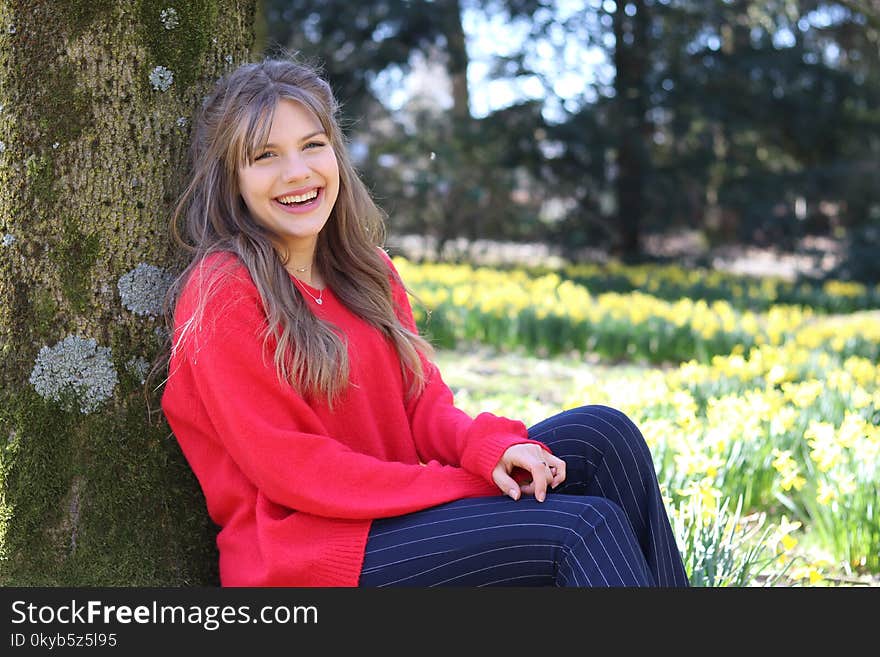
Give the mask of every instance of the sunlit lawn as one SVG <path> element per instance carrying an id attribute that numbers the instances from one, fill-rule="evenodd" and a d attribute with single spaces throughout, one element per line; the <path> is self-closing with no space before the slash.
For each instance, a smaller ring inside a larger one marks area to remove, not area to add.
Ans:
<path id="1" fill-rule="evenodd" d="M 470 413 L 489 411 L 520 419 L 528 425 L 534 424 L 570 406 L 571 392 L 588 384 L 612 386 L 618 381 L 632 380 L 650 368 L 629 364 L 609 365 L 579 354 L 549 358 L 540 358 L 520 353 L 505 353 L 480 345 L 452 350 L 437 350 L 436 359 L 444 379 L 453 391 L 458 405 Z M 583 404 L 593 403 L 590 399 L 584 399 Z"/>

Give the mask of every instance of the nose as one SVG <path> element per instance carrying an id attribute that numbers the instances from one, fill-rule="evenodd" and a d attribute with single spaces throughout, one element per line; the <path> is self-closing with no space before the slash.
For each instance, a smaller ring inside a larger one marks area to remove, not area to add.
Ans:
<path id="1" fill-rule="evenodd" d="M 283 177 L 286 182 L 309 179 L 311 170 L 301 153 L 296 152 L 285 156 L 283 172 Z"/>

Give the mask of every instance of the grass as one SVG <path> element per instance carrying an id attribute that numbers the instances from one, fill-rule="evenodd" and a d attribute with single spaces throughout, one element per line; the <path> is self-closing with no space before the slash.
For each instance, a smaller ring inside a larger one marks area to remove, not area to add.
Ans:
<path id="1" fill-rule="evenodd" d="M 564 410 L 565 401 L 570 397 L 568 391 L 576 385 L 590 381 L 611 385 L 616 381 L 632 380 L 652 368 L 628 363 L 613 365 L 601 362 L 597 359 L 576 354 L 546 358 L 527 355 L 523 352 L 503 353 L 481 344 L 453 350 L 438 350 L 435 359 L 446 382 L 455 394 L 456 404 L 470 414 L 485 411 L 496 412 L 520 419 L 529 426 Z M 582 404 L 590 404 L 591 400 L 585 399 Z"/>

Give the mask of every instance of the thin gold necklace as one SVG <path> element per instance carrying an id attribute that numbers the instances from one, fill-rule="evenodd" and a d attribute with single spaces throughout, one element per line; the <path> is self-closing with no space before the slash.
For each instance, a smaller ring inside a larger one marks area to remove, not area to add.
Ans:
<path id="1" fill-rule="evenodd" d="M 319 295 L 316 297 L 308 290 L 305 284 L 294 276 L 294 280 L 298 282 L 303 290 L 310 297 L 319 305 L 323 305 L 323 288 L 319 291 Z"/>

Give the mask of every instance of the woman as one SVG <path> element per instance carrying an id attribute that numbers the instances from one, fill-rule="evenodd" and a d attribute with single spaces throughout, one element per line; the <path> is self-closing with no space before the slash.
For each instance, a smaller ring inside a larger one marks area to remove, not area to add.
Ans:
<path id="1" fill-rule="evenodd" d="M 590 586 L 688 585 L 662 501 L 648 448 L 634 424 L 616 409 L 594 406 L 571 410 L 528 429 L 521 422 L 485 413 L 473 418 L 458 409 L 431 358 L 431 346 L 418 335 L 403 282 L 380 246 L 382 217 L 350 163 L 336 118 L 337 106 L 327 83 L 308 67 L 280 59 L 242 66 L 221 80 L 204 105 L 192 139 L 192 178 L 178 205 L 174 222 L 183 217 L 194 257 L 171 291 L 173 344 L 162 408 L 203 490 L 210 515 L 218 527 L 221 583 L 226 586 L 543 585 Z"/>

